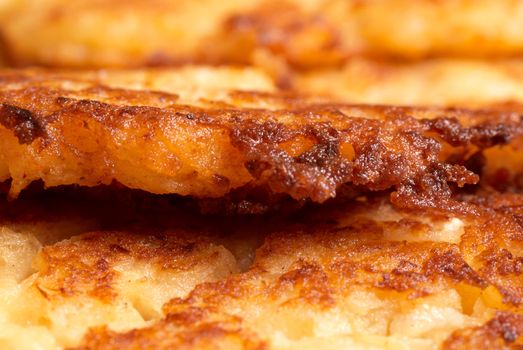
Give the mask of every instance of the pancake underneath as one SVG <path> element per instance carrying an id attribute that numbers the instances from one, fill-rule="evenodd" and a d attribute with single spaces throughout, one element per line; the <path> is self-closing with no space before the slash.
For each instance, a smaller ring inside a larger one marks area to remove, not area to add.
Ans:
<path id="1" fill-rule="evenodd" d="M 109 200 L 95 195 L 84 197 L 74 194 L 78 200 L 74 206 L 70 197 L 53 194 L 22 198 L 8 204 L 2 203 L 0 253 L 0 325 L 0 343 L 3 348 L 27 348 L 56 349 L 63 346 L 84 349 L 192 348 L 285 349 L 322 348 L 405 349 L 503 349 L 521 346 L 523 339 L 523 246 L 521 217 L 523 202 L 521 195 L 486 192 L 466 195 L 460 199 L 461 205 L 474 207 L 474 215 L 456 215 L 450 212 L 402 211 L 391 206 L 387 196 L 379 195 L 306 208 L 291 215 L 228 217 L 202 216 L 186 206 L 148 195 L 140 199 L 125 193 Z"/>

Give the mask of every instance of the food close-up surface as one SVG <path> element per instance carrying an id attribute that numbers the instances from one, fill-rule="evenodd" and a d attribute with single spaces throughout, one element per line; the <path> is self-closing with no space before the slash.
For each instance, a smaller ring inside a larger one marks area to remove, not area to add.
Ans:
<path id="1" fill-rule="evenodd" d="M 523 349 L 523 2 L 519 0 L 219 0 L 5 0 L 0 2 L 0 350 L 184 349 L 413 349 Z"/>

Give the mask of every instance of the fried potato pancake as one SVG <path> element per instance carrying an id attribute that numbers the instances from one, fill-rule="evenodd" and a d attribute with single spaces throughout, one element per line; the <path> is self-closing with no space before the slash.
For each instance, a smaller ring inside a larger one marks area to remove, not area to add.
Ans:
<path id="1" fill-rule="evenodd" d="M 213 33 L 230 14 L 252 6 L 249 2 L 239 0 L 227 1 L 206 0 L 197 2 L 186 0 L 177 1 L 161 0 L 146 1 L 142 0 L 121 0 L 108 2 L 102 0 L 75 2 L 47 0 L 43 1 L 13 0 L 3 7 L 2 21 L 6 24 L 1 28 L 6 57 L 16 65 L 37 64 L 74 67 L 91 66 L 103 67 L 114 66 L 139 66 L 164 62 L 169 63 L 179 63 L 204 59 L 199 54 L 200 46 L 207 37 Z M 41 44 L 40 49 L 33 45 L 28 38 L 28 32 L 38 36 Z M 19 35 L 25 36 L 25 43 L 18 42 Z M 18 17 L 18 21 L 9 21 L 12 15 Z M 47 49 L 40 50 L 45 45 Z"/>
<path id="2" fill-rule="evenodd" d="M 128 187 L 159 194 L 173 193 L 198 197 L 221 197 L 236 189 L 250 187 L 262 188 L 269 193 L 285 194 L 295 199 L 322 202 L 333 197 L 341 186 L 349 184 L 368 190 L 396 189 L 397 203 L 431 206 L 446 202 L 450 194 L 448 183 L 463 185 L 476 183 L 479 178 L 462 165 L 471 154 L 493 146 L 507 144 L 523 133 L 522 117 L 517 113 L 442 109 L 407 108 L 335 104 L 278 93 L 230 90 L 232 80 L 225 89 L 212 80 L 212 70 L 206 73 L 210 83 L 197 85 L 196 91 L 190 83 L 178 88 L 178 80 L 160 73 L 114 73 L 61 73 L 28 70 L 24 71 L 6 71 L 0 74 L 0 181 L 10 179 L 11 197 L 15 197 L 34 180 L 42 180 L 47 187 L 75 184 L 89 186 L 118 182 Z M 264 86 L 266 90 L 271 88 L 261 77 L 252 87 Z M 238 86 L 243 90 L 247 85 L 238 77 Z M 217 73 L 218 80 L 228 74 L 222 70 Z M 255 73 L 236 73 L 248 78 Z M 452 154 L 452 162 L 446 162 L 447 154 Z M 120 88 L 125 84 L 133 88 Z"/>
<path id="3" fill-rule="evenodd" d="M 316 70 L 299 73 L 288 79 L 292 89 L 304 93 L 327 96 L 344 102 L 355 103 L 439 106 L 455 106 L 477 108 L 498 104 L 523 103 L 523 60 L 492 60 L 488 61 L 465 59 L 446 59 L 433 59 L 417 62 L 404 63 L 357 59 L 349 60 L 342 68 Z"/>
<path id="4" fill-rule="evenodd" d="M 231 0 L 179 1 L 159 0 L 105 1 L 101 0 L 74 2 L 63 0 L 7 0 L 0 6 L 1 30 L 4 54 L 12 64 L 22 65 L 35 64 L 59 67 L 132 67 L 155 64 L 173 64 L 190 62 L 259 64 L 271 57 L 297 68 L 335 66 L 354 56 L 373 56 L 411 58 L 439 56 L 493 57 L 521 55 L 523 51 L 523 30 L 519 27 L 523 19 L 523 6 L 519 0 L 394 0 L 330 0 L 286 1 L 264 0 L 249 1 Z"/>
<path id="5" fill-rule="evenodd" d="M 269 57 L 273 57 L 296 68 L 307 69 L 339 65 L 349 58 L 357 56 L 409 59 L 435 57 L 501 57 L 521 55 L 523 47 L 523 31 L 516 28 L 523 17 L 523 5 L 517 0 L 490 1 L 450 0 L 396 0 L 392 1 L 382 0 L 361 1 L 357 0 L 313 0 L 309 1 L 270 1 L 263 3 L 250 12 L 236 14 L 227 24 L 223 35 L 235 44 L 231 47 L 238 47 L 238 43 L 243 44 L 243 50 L 251 53 L 251 62 L 260 63 Z M 242 51 L 228 50 L 241 56 Z"/>
<path id="6" fill-rule="evenodd" d="M 485 192 L 481 194 L 465 194 L 459 204 L 474 207 L 474 215 L 457 215 L 453 212 L 407 211 L 393 207 L 386 196 L 362 197 L 356 202 L 341 202 L 307 208 L 291 216 L 251 217 L 205 217 L 156 198 L 144 207 L 144 201 L 98 202 L 79 196 L 77 202 L 43 196 L 28 205 L 27 197 L 2 206 L 0 245 L 0 345 L 5 349 L 71 347 L 81 349 L 203 348 L 208 349 L 398 349 L 506 349 L 521 346 L 523 339 L 523 228 L 521 219 L 523 200 L 522 195 Z"/>

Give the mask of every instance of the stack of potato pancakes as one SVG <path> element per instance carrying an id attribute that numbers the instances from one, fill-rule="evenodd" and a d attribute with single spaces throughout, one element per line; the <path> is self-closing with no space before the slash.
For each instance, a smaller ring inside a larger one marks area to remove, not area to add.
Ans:
<path id="1" fill-rule="evenodd" d="M 352 349 L 523 349 L 523 0 L 2 0 L 0 8 L 0 350 L 117 349 L 257 349 L 261 350 Z"/>

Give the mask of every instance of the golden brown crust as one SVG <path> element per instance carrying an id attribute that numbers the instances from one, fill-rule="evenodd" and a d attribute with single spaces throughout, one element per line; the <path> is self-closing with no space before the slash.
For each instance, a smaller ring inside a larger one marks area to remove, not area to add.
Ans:
<path id="1" fill-rule="evenodd" d="M 332 344 L 339 348 L 396 345 L 438 347 L 446 340 L 456 348 L 474 341 L 503 342 L 498 329 L 517 327 L 523 304 L 521 195 L 497 193 L 489 189 L 473 194 L 465 192 L 455 199 L 475 215 L 458 216 L 451 210 L 400 210 L 392 206 L 386 194 L 307 206 L 289 215 L 275 215 L 239 217 L 202 216 L 176 202 L 145 193 L 131 194 L 126 190 L 113 197 L 107 189 L 74 190 L 65 188 L 46 192 L 33 199 L 26 194 L 0 211 L 1 224 L 18 233 L 3 232 L 4 239 L 19 237 L 7 247 L 0 239 L 0 256 L 9 264 L 28 252 L 35 254 L 31 232 L 44 245 L 32 269 L 22 269 L 16 283 L 24 287 L 11 291 L 1 284 L 0 308 L 7 309 L 9 327 L 14 323 L 28 331 L 37 326 L 49 333 L 61 345 L 91 349 L 200 347 L 205 348 L 317 348 Z M 94 219 L 91 224 L 70 229 L 73 235 L 96 227 L 97 231 L 69 238 L 59 226 L 50 230 L 46 222 L 74 220 L 78 217 Z M 503 311 L 505 316 L 494 330 L 475 329 L 496 317 L 496 311 Z M 38 230 L 56 232 L 55 240 Z M 18 245 L 29 245 L 15 254 L 11 252 Z M 88 331 L 86 338 L 79 344 L 79 338 Z"/>
<path id="2" fill-rule="evenodd" d="M 131 260 L 135 263 L 145 262 L 152 265 L 160 271 L 164 270 L 173 273 L 196 271 L 197 265 L 203 262 L 213 265 L 220 256 L 219 252 L 208 247 L 210 243 L 203 232 L 199 237 L 185 237 L 183 232 L 170 233 L 124 232 L 109 232 L 105 231 L 91 233 L 43 248 L 34 264 L 39 271 L 39 277 L 36 283 L 37 287 L 48 299 L 63 297 L 71 298 L 86 295 L 107 302 L 115 300 L 117 296 L 116 285 L 120 274 L 115 267 L 123 260 Z"/>
<path id="3" fill-rule="evenodd" d="M 150 327 L 121 334 L 109 331 L 105 328 L 93 329 L 89 334 L 84 343 L 76 349 L 98 349 L 102 350 L 117 349 L 204 349 L 221 349 L 264 350 L 269 348 L 264 341 L 260 340 L 256 335 L 243 329 L 240 319 L 233 317 L 228 317 L 209 319 L 209 310 L 194 307 L 184 312 L 169 315 L 164 319 Z"/>
<path id="4" fill-rule="evenodd" d="M 220 91 L 208 92 L 202 96 L 179 89 L 180 95 L 174 95 L 172 91 L 128 90 L 101 85 L 94 80 L 73 74 L 69 78 L 51 73 L 26 71 L 21 73 L 7 72 L 1 77 L 4 83 L 0 96 L 2 107 L 0 115 L 2 142 L 1 162 L 7 168 L 8 174 L 0 174 L 0 178 L 12 177 L 11 194 L 15 196 L 32 181 L 42 179 L 47 186 L 74 184 L 90 186 L 118 181 L 126 186 L 156 193 L 175 193 L 200 197 L 220 197 L 241 186 L 266 186 L 274 193 L 285 193 L 296 199 L 311 199 L 320 203 L 334 196 L 341 185 L 349 183 L 371 190 L 397 189 L 394 202 L 404 206 L 441 206 L 448 202 L 450 191 L 447 183 L 456 183 L 460 186 L 477 182 L 477 177 L 460 165 L 454 165 L 440 161 L 443 140 L 463 154 L 468 154 L 468 147 L 479 149 L 507 143 L 523 131 L 520 115 L 513 113 L 443 109 L 431 109 L 329 104 L 283 94 Z M 103 82 L 111 85 L 110 74 Z"/>
<path id="5" fill-rule="evenodd" d="M 497 286 L 505 301 L 522 304 L 523 282 L 520 276 L 523 272 L 522 238 L 521 229 L 522 231 L 521 211 L 523 203 L 523 197 L 519 194 L 500 194 L 495 192 L 491 193 L 487 193 L 471 196 L 469 200 L 480 205 L 483 209 L 477 224 L 467 229 L 462 237 L 461 246 L 465 253 L 465 258 L 468 263 L 478 268 L 481 275 L 490 283 Z"/>
<path id="6" fill-rule="evenodd" d="M 523 315 L 512 314 L 508 313 L 500 312 L 493 319 L 481 326 L 471 328 L 454 332 L 450 338 L 446 340 L 442 348 L 446 350 L 469 349 L 493 349 L 519 349 L 523 344 L 522 340 L 523 330 Z"/>
<path id="7" fill-rule="evenodd" d="M 515 345 L 521 333 L 520 327 L 523 298 L 521 262 L 523 251 L 520 226 L 510 214 L 499 214 L 484 206 L 475 208 L 482 216 L 455 222 L 456 217 L 428 212 L 400 212 L 392 209 L 385 199 L 374 200 L 316 209 L 312 215 L 304 214 L 300 220 L 293 220 L 267 236 L 264 243 L 257 251 L 253 266 L 247 271 L 216 282 L 200 284 L 185 298 L 174 298 L 164 306 L 165 318 L 151 326 L 125 333 L 118 333 L 104 329 L 91 329 L 80 349 L 106 349 L 151 347 L 168 348 L 196 344 L 205 348 L 219 348 L 229 346 L 231 339 L 237 339 L 239 348 L 250 348 L 255 344 L 277 348 L 282 336 L 289 348 L 299 347 L 314 338 L 326 337 L 315 346 L 337 341 L 340 332 L 354 341 L 346 344 L 365 346 L 357 341 L 359 332 L 376 336 L 386 336 L 392 343 L 395 335 L 413 334 L 413 321 L 434 316 L 422 314 L 433 307 L 436 313 L 452 308 L 448 293 L 460 294 L 459 310 L 471 319 L 457 326 L 449 326 L 453 321 L 447 319 L 438 327 L 436 319 L 430 321 L 436 334 L 447 327 L 433 347 L 447 338 L 444 344 L 448 349 L 465 349 L 472 344 Z M 322 325 L 351 323 L 351 328 L 334 328 L 328 336 L 322 333 Z M 383 318 L 390 331 L 379 330 L 377 318 Z M 438 306 L 432 305 L 431 297 L 445 295 Z M 366 308 L 370 300 L 379 300 L 377 310 Z M 432 339 L 430 333 L 417 333 L 416 339 Z M 496 310 L 505 310 L 489 321 Z M 485 249 L 490 249 L 489 258 L 484 260 Z M 493 263 L 494 256 L 499 261 L 506 259 L 505 263 Z M 509 259 L 514 269 L 507 269 Z M 515 199 L 505 198 L 515 204 Z M 450 318 L 464 317 L 456 314 Z M 367 314 L 373 321 L 366 321 Z"/>
<path id="8" fill-rule="evenodd" d="M 162 305 L 174 296 L 183 297 L 197 284 L 207 281 L 215 281 L 239 270 L 239 264 L 231 253 L 221 245 L 217 237 L 207 232 L 208 228 L 186 230 L 178 227 L 172 211 L 166 214 L 164 220 L 173 220 L 169 230 L 159 229 L 156 220 L 151 216 L 147 216 L 147 224 L 134 226 L 138 221 L 140 210 L 132 209 L 124 215 L 119 214 L 126 209 L 119 207 L 91 208 L 83 203 L 77 206 L 66 200 L 49 210 L 38 207 L 19 205 L 14 215 L 2 216 L 0 251 L 2 282 L 0 286 L 2 321 L 5 331 L 0 336 L 3 345 L 9 348 L 22 347 L 13 327 L 44 330 L 60 347 L 77 344 L 81 336 L 91 327 L 109 326 L 116 330 L 127 330 L 143 326 L 147 320 L 160 318 Z M 94 223 L 82 227 L 82 222 L 94 212 L 104 212 L 115 220 L 104 222 L 101 215 L 94 215 Z M 92 226 L 105 227 L 109 225 L 119 227 L 120 231 L 107 230 L 74 235 L 90 230 Z M 55 213 L 64 204 L 71 208 L 65 213 Z M 40 346 L 46 347 L 37 340 L 33 341 Z M 18 303 L 12 303 L 13 296 L 17 299 Z M 43 200 L 49 205 L 55 202 Z M 188 219 L 185 225 L 192 224 Z"/>

